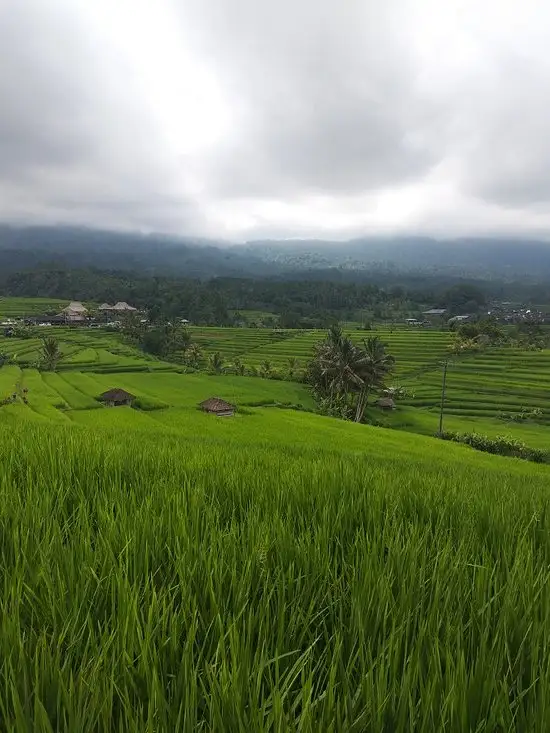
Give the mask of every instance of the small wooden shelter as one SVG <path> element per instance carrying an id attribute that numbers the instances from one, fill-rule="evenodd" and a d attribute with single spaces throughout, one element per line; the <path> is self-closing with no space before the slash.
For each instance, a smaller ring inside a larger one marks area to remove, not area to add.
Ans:
<path id="1" fill-rule="evenodd" d="M 220 398 L 212 397 L 200 403 L 199 406 L 203 411 L 220 416 L 233 416 L 235 412 L 236 407 Z"/>
<path id="2" fill-rule="evenodd" d="M 383 397 L 378 400 L 377 405 L 380 409 L 385 410 L 391 410 L 395 409 L 395 404 L 394 400 L 390 397 Z"/>
<path id="3" fill-rule="evenodd" d="M 104 403 L 106 407 L 127 406 L 131 406 L 136 398 L 131 394 L 120 388 L 114 388 L 105 392 L 98 397 L 99 401 Z"/>

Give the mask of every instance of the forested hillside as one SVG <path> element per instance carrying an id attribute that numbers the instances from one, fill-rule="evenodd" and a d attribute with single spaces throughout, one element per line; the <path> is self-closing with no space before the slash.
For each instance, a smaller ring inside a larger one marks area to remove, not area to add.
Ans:
<path id="1" fill-rule="evenodd" d="M 476 310 L 485 304 L 488 296 L 476 285 L 462 281 L 449 287 L 435 284 L 422 288 L 310 279 L 304 280 L 217 278 L 207 280 L 154 276 L 121 271 L 103 271 L 91 268 L 74 270 L 41 268 L 7 275 L 0 285 L 0 294 L 11 296 L 76 299 L 99 302 L 125 300 L 140 308 L 168 317 L 181 316 L 198 323 L 225 325 L 230 323 L 229 310 L 237 313 L 241 310 L 264 311 L 279 315 L 282 327 L 323 327 L 334 320 L 364 320 L 366 309 L 376 318 L 390 317 L 399 312 L 418 311 L 424 307 L 436 305 L 458 313 Z"/>
<path id="2" fill-rule="evenodd" d="M 519 279 L 537 282 L 550 275 L 550 243 L 542 241 L 510 240 L 484 238 L 441 241 L 419 237 L 367 238 L 339 242 L 313 241 L 262 241 L 236 245 L 219 240 L 205 240 L 189 237 L 173 237 L 157 234 L 128 233 L 72 227 L 17 227 L 0 224 L 0 274 L 41 267 L 73 269 L 91 267 L 127 270 L 152 275 L 172 275 L 192 278 L 281 276 L 285 279 L 311 277 L 317 279 L 374 281 L 395 284 L 396 279 L 411 278 L 419 282 L 432 278 L 441 283 L 462 279 L 513 282 Z"/>

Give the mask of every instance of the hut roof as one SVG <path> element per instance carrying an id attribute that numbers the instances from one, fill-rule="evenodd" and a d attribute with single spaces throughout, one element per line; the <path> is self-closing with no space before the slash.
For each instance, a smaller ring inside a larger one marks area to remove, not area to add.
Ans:
<path id="1" fill-rule="evenodd" d="M 394 408 L 395 404 L 394 400 L 390 397 L 383 397 L 378 400 L 378 406 L 382 408 Z"/>
<path id="2" fill-rule="evenodd" d="M 78 313 L 82 314 L 87 313 L 87 309 L 83 305 L 81 302 L 72 301 L 66 308 L 64 308 L 62 312 L 67 313 L 73 313 L 78 314 Z"/>
<path id="3" fill-rule="evenodd" d="M 103 303 L 103 304 L 99 306 L 98 310 L 112 310 L 112 306 L 107 303 Z"/>
<path id="4" fill-rule="evenodd" d="M 446 313 L 447 311 L 446 309 L 442 308 L 433 308 L 422 312 L 425 315 L 429 315 L 440 316 Z"/>
<path id="5" fill-rule="evenodd" d="M 136 311 L 137 309 L 129 305 L 128 303 L 124 302 L 117 302 L 112 308 L 112 310 L 119 311 Z"/>
<path id="6" fill-rule="evenodd" d="M 134 400 L 135 396 L 122 389 L 118 388 L 113 388 L 101 394 L 98 399 L 101 401 L 114 402 L 121 402 L 129 400 Z"/>
<path id="7" fill-rule="evenodd" d="M 235 409 L 235 406 L 231 404 L 220 398 L 212 397 L 200 403 L 199 407 L 206 411 L 211 412 L 223 412 Z"/>

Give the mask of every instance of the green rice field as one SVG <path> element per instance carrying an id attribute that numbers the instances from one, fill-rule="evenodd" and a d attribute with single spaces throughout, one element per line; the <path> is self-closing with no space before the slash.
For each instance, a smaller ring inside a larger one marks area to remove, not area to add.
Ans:
<path id="1" fill-rule="evenodd" d="M 58 339 L 63 356 L 58 368 L 61 372 L 76 369 L 103 372 L 151 370 L 174 371 L 177 367 L 149 356 L 122 341 L 119 334 L 102 329 L 55 327 L 35 329 L 36 336 L 32 338 L 0 337 L 0 350 L 15 356 L 17 363 L 25 367 L 32 366 L 40 359 L 41 341 L 42 336 L 52 336 Z"/>
<path id="2" fill-rule="evenodd" d="M 42 298 L 4 297 L 0 297 L 0 321 L 7 318 L 21 318 L 27 316 L 37 315 L 39 316 L 51 312 L 58 312 L 68 304 L 68 300 Z"/>
<path id="3" fill-rule="evenodd" d="M 448 355 L 449 333 L 400 329 L 380 332 L 397 360 L 396 382 L 410 390 L 391 415 L 370 408 L 369 416 L 393 430 L 318 416 L 308 387 L 297 382 L 225 374 L 185 373 L 178 365 L 149 358 L 113 334 L 87 329 L 54 329 L 66 356 L 56 373 L 36 369 L 39 339 L 19 340 L 17 363 L 0 368 L 0 397 L 17 394 L 15 402 L 0 406 L 0 729 L 16 733 L 142 731 L 396 733 L 549 731 L 550 695 L 550 466 L 485 454 L 431 437 L 437 429 L 442 360 Z M 550 379 L 550 353 L 502 349 L 457 359 L 449 368 L 445 426 L 449 430 L 515 434 L 533 447 L 547 448 L 546 381 Z M 305 362 L 322 333 L 244 329 L 192 329 L 192 338 L 206 351 L 251 365 L 267 360 L 283 372 L 289 357 Z M 138 398 L 137 408 L 104 408 L 96 398 L 112 386 L 126 389 Z M 217 395 L 239 406 L 234 418 L 218 418 L 196 410 L 199 401 Z M 504 425 L 497 412 L 540 405 L 541 419 Z M 11 350 L 15 339 L 0 339 L 0 351 Z"/>
<path id="4" fill-rule="evenodd" d="M 453 335 L 444 331 L 399 328 L 391 330 L 380 328 L 372 332 L 350 331 L 356 341 L 375 333 L 387 343 L 389 352 L 396 357 L 395 384 L 408 388 L 409 394 L 403 404 L 427 410 L 437 410 L 440 403 L 443 359 L 450 358 L 447 383 L 446 411 L 449 415 L 486 419 L 495 418 L 500 412 L 517 413 L 524 408 L 542 410 L 541 423 L 550 423 L 550 350 L 526 351 L 505 347 L 458 358 L 451 358 L 448 349 Z M 202 346 L 207 353 L 220 352 L 228 362 L 237 357 L 248 366 L 258 366 L 266 361 L 283 374 L 288 370 L 289 359 L 298 359 L 299 365 L 304 366 L 311 357 L 313 346 L 326 335 L 321 331 L 284 331 L 279 333 L 265 329 L 212 329 L 191 329 L 194 340 Z"/>
<path id="5" fill-rule="evenodd" d="M 147 414 L 124 408 L 81 411 L 77 414 L 102 417 L 87 424 L 21 421 L 0 428 L 0 545 L 1 549 L 0 716 L 2 729 L 38 731 L 243 731 L 381 731 L 548 730 L 550 667 L 545 650 L 550 640 L 550 564 L 548 468 L 511 459 L 495 458 L 426 437 L 356 425 L 304 413 L 263 409 L 229 421 L 175 409 L 175 422 L 155 424 Z"/>

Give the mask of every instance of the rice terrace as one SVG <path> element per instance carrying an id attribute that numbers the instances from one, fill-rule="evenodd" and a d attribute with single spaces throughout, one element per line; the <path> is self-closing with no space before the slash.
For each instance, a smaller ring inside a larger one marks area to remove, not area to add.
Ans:
<path id="1" fill-rule="evenodd" d="M 437 323 L 420 329 L 399 323 L 349 324 L 328 329 L 175 324 L 153 327 L 133 312 L 117 321 L 99 315 L 98 303 L 86 302 L 86 321 L 67 301 L 3 298 L 0 381 L 0 521 L 2 554 L 1 729 L 17 731 L 547 731 L 550 718 L 550 536 L 548 443 L 550 352 L 505 337 L 481 349 Z M 365 396 L 323 393 L 323 379 L 337 380 L 338 366 L 327 366 L 330 348 L 348 352 L 386 374 Z M 46 321 L 42 313 L 64 312 L 64 322 Z M 311 388 L 318 367 L 320 383 Z"/>

